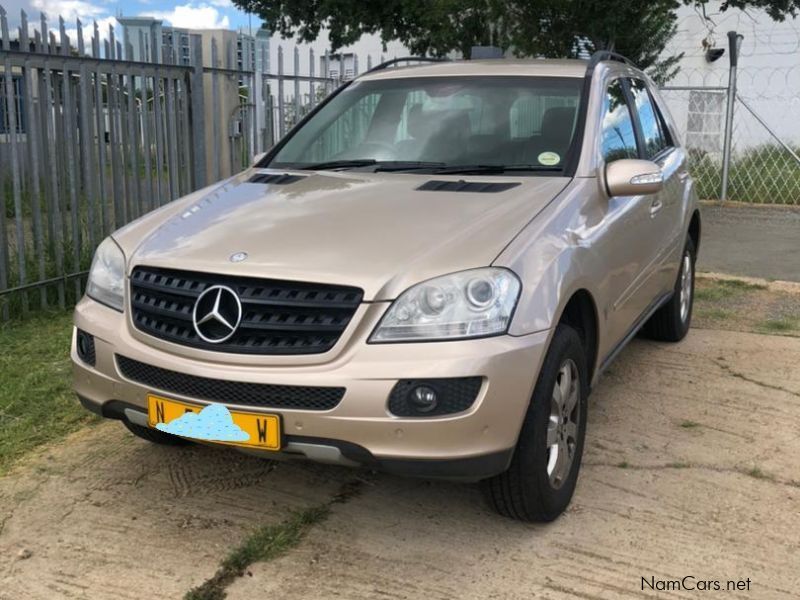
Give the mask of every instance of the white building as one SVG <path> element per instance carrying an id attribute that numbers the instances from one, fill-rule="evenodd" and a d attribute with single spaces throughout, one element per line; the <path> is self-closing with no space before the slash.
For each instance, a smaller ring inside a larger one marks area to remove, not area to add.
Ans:
<path id="1" fill-rule="evenodd" d="M 170 62 L 169 56 L 175 56 L 178 64 L 187 65 L 192 64 L 191 45 L 191 35 L 188 29 L 165 26 L 162 20 L 146 16 L 134 17 L 128 17 L 118 16 L 117 20 L 122 28 L 123 50 L 126 57 L 130 60 L 141 62 Z"/>

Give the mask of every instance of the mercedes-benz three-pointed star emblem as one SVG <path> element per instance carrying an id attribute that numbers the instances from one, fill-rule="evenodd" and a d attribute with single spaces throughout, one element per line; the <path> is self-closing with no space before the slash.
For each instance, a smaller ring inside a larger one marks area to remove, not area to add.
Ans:
<path id="1" fill-rule="evenodd" d="M 193 312 L 193 320 L 194 328 L 199 337 L 209 343 L 218 344 L 226 341 L 235 333 L 241 321 L 242 315 L 241 301 L 235 291 L 226 286 L 218 285 L 207 288 L 201 293 L 195 304 Z"/>

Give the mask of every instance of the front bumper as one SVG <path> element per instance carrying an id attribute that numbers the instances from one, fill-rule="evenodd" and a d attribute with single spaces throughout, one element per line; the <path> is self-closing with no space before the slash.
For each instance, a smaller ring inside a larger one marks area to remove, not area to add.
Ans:
<path id="1" fill-rule="evenodd" d="M 72 348 L 75 390 L 85 407 L 103 416 L 137 421 L 146 413 L 148 392 L 204 405 L 207 401 L 151 388 L 126 379 L 119 370 L 115 355 L 193 376 L 232 381 L 297 386 L 345 387 L 346 391 L 338 405 L 331 410 L 263 409 L 237 404 L 235 398 L 225 404 L 232 410 L 281 414 L 286 454 L 299 454 L 315 460 L 366 465 L 401 474 L 478 480 L 505 470 L 510 460 L 548 342 L 549 331 L 519 337 L 503 336 L 473 340 L 433 343 L 365 344 L 363 335 L 353 335 L 341 351 L 317 364 L 291 364 L 265 355 L 257 366 L 250 357 L 245 364 L 217 361 L 214 352 L 199 353 L 192 357 L 169 351 L 162 342 L 151 345 L 131 328 L 126 316 L 84 297 L 75 310 L 75 326 L 95 337 L 95 366 L 88 365 L 79 358 L 74 334 Z M 386 406 L 392 389 L 399 379 L 453 378 L 483 376 L 483 385 L 469 410 L 449 415 L 425 417 L 394 417 Z M 378 318 L 386 306 L 374 305 L 366 309 L 362 322 L 366 332 Z M 276 453 L 257 451 L 273 458 Z M 335 460 L 336 450 L 344 460 Z"/>

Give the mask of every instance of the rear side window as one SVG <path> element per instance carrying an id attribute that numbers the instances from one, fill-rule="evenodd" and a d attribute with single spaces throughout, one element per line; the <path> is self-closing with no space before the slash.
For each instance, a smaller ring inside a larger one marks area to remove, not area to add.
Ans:
<path id="1" fill-rule="evenodd" d="M 633 78 L 630 82 L 631 92 L 641 125 L 647 158 L 652 158 L 669 146 L 663 126 L 662 120 L 644 82 Z"/>
<path id="2" fill-rule="evenodd" d="M 601 143 L 601 149 L 603 157 L 607 162 L 628 158 L 637 158 L 638 154 L 632 116 L 620 81 L 618 80 L 610 84 L 605 95 L 605 108 L 602 122 Z"/>

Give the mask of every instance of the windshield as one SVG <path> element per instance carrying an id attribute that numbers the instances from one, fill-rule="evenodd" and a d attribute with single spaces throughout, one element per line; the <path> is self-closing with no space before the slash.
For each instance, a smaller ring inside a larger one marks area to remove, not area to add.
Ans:
<path id="1" fill-rule="evenodd" d="M 582 80 L 573 78 L 487 76 L 483 77 L 430 77 L 356 81 L 325 105 L 283 145 L 270 162 L 269 167 L 304 169 L 362 168 L 399 171 L 424 169 L 457 171 L 481 170 L 502 172 L 506 168 L 546 172 L 561 171 L 574 134 Z"/>

